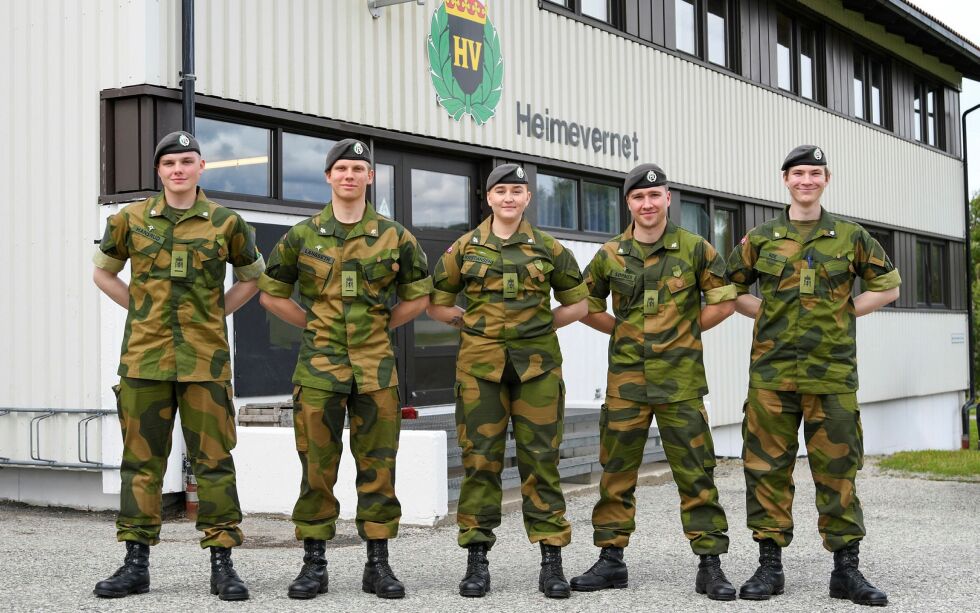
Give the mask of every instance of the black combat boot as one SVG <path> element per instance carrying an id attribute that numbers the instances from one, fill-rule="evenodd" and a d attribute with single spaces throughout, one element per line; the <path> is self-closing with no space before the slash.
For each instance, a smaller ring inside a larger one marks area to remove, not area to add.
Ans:
<path id="1" fill-rule="evenodd" d="M 542 542 L 540 545 L 542 557 L 541 568 L 539 575 L 539 591 L 543 592 L 547 598 L 568 598 L 570 594 L 570 587 L 563 573 L 561 554 L 561 548 L 553 545 L 547 545 Z"/>
<path id="2" fill-rule="evenodd" d="M 486 543 L 475 543 L 468 546 L 468 557 L 466 574 L 459 586 L 460 595 L 466 597 L 484 597 L 490 590 L 491 582 L 487 555 L 488 549 Z"/>
<path id="3" fill-rule="evenodd" d="M 871 584 L 858 569 L 859 559 L 859 542 L 855 541 L 848 544 L 845 548 L 834 552 L 834 569 L 831 574 L 829 587 L 830 597 L 840 599 L 849 599 L 855 604 L 875 606 L 885 606 L 888 602 L 886 594 Z"/>
<path id="4" fill-rule="evenodd" d="M 405 594 L 405 587 L 395 576 L 388 562 L 387 540 L 367 540 L 367 554 L 368 560 L 365 566 L 362 579 L 362 588 L 364 592 L 373 593 L 381 598 L 392 599 L 404 598 Z"/>
<path id="5" fill-rule="evenodd" d="M 306 538 L 304 542 L 304 564 L 298 576 L 288 587 L 288 597 L 295 599 L 313 599 L 319 594 L 328 592 L 328 581 L 327 562 L 325 558 L 325 549 L 326 541 Z"/>
<path id="6" fill-rule="evenodd" d="M 610 588 L 626 588 L 628 584 L 628 571 L 627 566 L 623 560 L 624 547 L 604 546 L 601 551 L 598 561 L 587 571 L 583 574 L 572 578 L 570 585 L 572 590 L 579 591 L 595 591 Z"/>
<path id="7" fill-rule="evenodd" d="M 771 539 L 766 539 L 759 542 L 759 566 L 751 578 L 742 585 L 739 592 L 739 598 L 749 600 L 768 600 L 770 596 L 782 594 L 784 590 L 785 579 L 781 559 L 781 549 L 776 542 Z"/>
<path id="8" fill-rule="evenodd" d="M 700 561 L 696 578 L 696 592 L 700 594 L 707 594 L 709 598 L 713 600 L 729 601 L 736 599 L 736 591 L 725 575 L 721 567 L 719 555 L 700 555 Z"/>
<path id="9" fill-rule="evenodd" d="M 235 570 L 231 557 L 231 548 L 212 546 L 210 550 L 211 556 L 211 574 L 210 578 L 211 594 L 218 595 L 220 600 L 229 601 L 247 600 L 249 596 L 248 589 Z"/>
<path id="10" fill-rule="evenodd" d="M 110 577 L 97 583 L 93 591 L 96 596 L 107 598 L 117 598 L 126 596 L 130 594 L 140 594 L 145 593 L 149 590 L 150 580 L 148 569 L 149 563 L 149 545 L 132 541 L 126 541 L 126 553 L 123 565 L 116 570 Z"/>

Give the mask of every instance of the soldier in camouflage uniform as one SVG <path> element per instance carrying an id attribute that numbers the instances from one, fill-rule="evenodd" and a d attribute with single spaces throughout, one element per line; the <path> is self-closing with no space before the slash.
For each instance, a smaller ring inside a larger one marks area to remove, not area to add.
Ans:
<path id="1" fill-rule="evenodd" d="M 241 515 L 232 456 L 236 435 L 225 318 L 257 293 L 256 281 L 265 265 L 255 245 L 254 232 L 239 215 L 210 201 L 197 186 L 204 164 L 197 141 L 185 131 L 164 136 L 155 150 L 154 163 L 164 188 L 159 195 L 127 206 L 110 218 L 95 257 L 94 281 L 109 297 L 128 310 L 116 393 L 123 440 L 122 480 L 116 537 L 128 546 L 124 565 L 111 577 L 97 584 L 94 593 L 103 597 L 118 597 L 149 590 L 148 546 L 158 544 L 161 522 L 161 484 L 171 447 L 171 435 L 177 411 L 201 497 L 196 527 L 204 532 L 201 547 L 210 547 L 212 564 L 211 591 L 223 600 L 247 600 L 248 591 L 231 564 L 231 548 L 242 543 Z M 226 266 L 231 264 L 237 282 L 225 293 Z M 128 285 L 117 276 L 129 259 L 132 274 Z"/>
<path id="2" fill-rule="evenodd" d="M 629 173 L 622 189 L 633 220 L 626 231 L 603 245 L 586 269 L 590 314 L 582 322 L 610 336 L 607 398 L 600 415 L 601 461 L 604 469 L 600 484 L 600 498 L 593 511 L 594 544 L 602 549 L 598 561 L 585 573 L 571 580 L 572 589 L 586 591 L 627 587 L 629 573 L 622 556 L 635 526 L 635 487 L 652 419 L 655 415 L 661 439 L 680 497 L 683 529 L 700 561 L 695 590 L 717 600 L 733 600 L 736 593 L 721 569 L 719 555 L 728 552 L 727 522 L 713 478 L 715 462 L 712 438 L 702 397 L 708 392 L 702 356 L 701 334 L 734 313 L 735 289 L 724 280 L 724 262 L 708 241 L 669 222 L 670 193 L 666 173 L 656 164 L 640 164 Z M 607 313 L 606 298 L 612 293 L 614 315 Z"/>
<path id="3" fill-rule="evenodd" d="M 563 434 L 564 388 L 560 369 L 562 359 L 555 330 L 581 318 L 586 313 L 586 288 L 573 255 L 551 236 L 531 226 L 522 216 L 531 198 L 524 169 L 513 163 L 494 168 L 487 180 L 487 199 L 493 214 L 476 229 L 455 241 L 437 262 L 430 317 L 462 329 L 455 386 L 457 431 L 465 470 L 458 505 L 459 545 L 468 549 L 468 568 L 460 587 L 461 596 L 483 597 L 491 586 L 486 554 L 496 541 L 493 531 L 501 523 L 501 480 L 508 423 L 512 421 L 522 488 L 524 523 L 530 542 L 539 542 L 543 554 L 538 589 L 551 598 L 568 597 L 570 590 L 562 572 L 560 548 L 569 543 L 571 534 L 558 474 L 559 448 Z M 466 296 L 466 310 L 454 305 L 460 291 Z M 562 306 L 551 309 L 550 290 Z"/>
<path id="4" fill-rule="evenodd" d="M 898 299 L 900 277 L 879 243 L 858 224 L 840 219 L 823 209 L 819 200 L 830 178 L 826 154 L 818 147 L 806 144 L 791 151 L 781 169 L 792 203 L 776 218 L 751 230 L 729 256 L 728 273 L 738 292 L 737 312 L 755 319 L 748 397 L 744 408 L 743 433 L 748 525 L 760 547 L 760 567 L 740 589 L 741 598 L 762 600 L 783 592 L 785 582 L 781 562 L 781 548 L 789 545 L 793 536 L 792 506 L 794 490 L 792 474 L 798 450 L 798 431 L 802 420 L 808 458 L 817 493 L 818 525 L 825 549 L 834 552 L 835 567 L 830 579 L 830 596 L 868 605 L 887 605 L 887 596 L 868 582 L 858 570 L 859 543 L 865 534 L 862 511 L 855 489 L 855 477 L 863 462 L 862 429 L 856 395 L 857 385 L 855 319 Z M 865 291 L 852 300 L 852 284 L 860 277 Z M 749 287 L 757 281 L 762 300 L 748 294 Z"/>
<path id="5" fill-rule="evenodd" d="M 294 377 L 294 424 L 296 444 L 303 471 L 299 497 L 292 514 L 297 539 L 304 541 L 304 566 L 287 591 L 291 598 L 312 598 L 328 589 L 324 542 L 333 538 L 340 507 L 333 493 L 342 447 L 345 415 L 349 415 L 351 449 L 356 463 L 358 503 L 356 517 L 357 532 L 367 543 L 368 561 L 363 572 L 362 589 L 383 598 L 402 598 L 406 592 L 388 565 L 387 540 L 397 536 L 401 508 L 395 494 L 395 465 L 401 417 L 395 359 L 389 331 L 416 318 L 426 308 L 432 285 L 426 258 L 415 238 L 400 224 L 377 214 L 365 195 L 374 175 L 367 145 L 353 138 L 337 142 L 326 157 L 325 176 L 333 191 L 333 199 L 322 211 L 292 227 L 273 249 L 266 272 L 259 281 L 262 305 L 281 319 L 305 330 Z M 303 307 L 290 299 L 297 283 Z M 396 294 L 400 302 L 392 308 Z"/>

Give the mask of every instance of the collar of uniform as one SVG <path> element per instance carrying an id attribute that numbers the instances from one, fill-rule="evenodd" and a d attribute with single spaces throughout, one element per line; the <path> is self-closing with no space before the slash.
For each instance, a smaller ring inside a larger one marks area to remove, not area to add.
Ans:
<path id="1" fill-rule="evenodd" d="M 183 215 L 179 221 L 183 221 L 195 217 L 200 217 L 204 219 L 209 219 L 211 214 L 211 206 L 203 190 L 198 187 L 196 199 L 194 203 Z M 160 217 L 164 216 L 166 205 L 165 193 L 163 191 L 151 198 L 148 217 Z"/>
<path id="2" fill-rule="evenodd" d="M 531 225 L 523 216 L 518 228 L 510 237 L 505 240 L 501 240 L 501 244 L 505 246 L 515 244 L 529 244 L 533 245 L 536 241 L 533 229 Z"/>
<path id="3" fill-rule="evenodd" d="M 828 236 L 832 237 L 836 236 L 836 217 L 821 207 L 820 216 L 817 224 L 813 231 L 806 240 L 797 232 L 795 227 L 789 219 L 789 211 L 790 207 L 788 204 L 783 210 L 778 219 L 778 223 L 774 224 L 771 230 L 773 239 L 789 238 L 801 244 L 807 243 L 818 238 Z"/>
<path id="4" fill-rule="evenodd" d="M 320 236 L 333 235 L 345 239 L 366 235 L 377 237 L 379 233 L 378 222 L 378 217 L 371 203 L 367 202 L 361 219 L 349 233 L 336 219 L 333 213 L 332 203 L 328 203 L 318 215 L 318 231 Z"/>
<path id="5" fill-rule="evenodd" d="M 622 235 L 617 253 L 623 255 L 630 255 L 642 261 L 644 258 L 644 251 L 639 245 L 634 236 L 633 232 L 634 224 L 630 223 L 626 230 Z M 679 249 L 679 241 L 676 225 L 668 219 L 665 227 L 664 232 L 658 241 L 654 243 L 650 252 L 652 254 L 662 249 L 673 250 Z"/>

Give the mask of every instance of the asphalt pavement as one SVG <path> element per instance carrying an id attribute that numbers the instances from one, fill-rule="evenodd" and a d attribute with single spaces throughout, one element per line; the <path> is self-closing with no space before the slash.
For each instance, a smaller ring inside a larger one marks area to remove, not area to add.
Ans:
<path id="1" fill-rule="evenodd" d="M 250 601 L 224 604 L 208 593 L 208 553 L 199 548 L 193 524 L 183 519 L 164 523 L 162 543 L 151 550 L 151 590 L 147 594 L 114 600 L 98 599 L 91 588 L 121 563 L 125 548 L 114 540 L 113 514 L 36 508 L 0 502 L 0 611 L 413 611 L 672 611 L 740 611 L 793 612 L 865 610 L 849 602 L 829 599 L 827 587 L 833 556 L 822 548 L 817 532 L 813 488 L 805 458 L 797 464 L 796 539 L 784 552 L 786 593 L 767 602 L 713 602 L 693 592 L 697 561 L 681 531 L 676 490 L 672 482 L 638 487 L 638 528 L 625 555 L 631 578 L 628 589 L 573 594 L 569 600 L 547 600 L 537 591 L 538 547 L 528 544 L 519 512 L 505 515 L 491 558 L 492 592 L 484 599 L 463 599 L 456 591 L 465 567 L 466 553 L 455 544 L 455 527 L 405 528 L 390 545 L 392 566 L 409 591 L 405 600 L 384 602 L 360 590 L 365 551 L 352 522 L 342 522 L 327 551 L 331 591 L 311 601 L 289 600 L 285 589 L 301 567 L 302 550 L 286 517 L 248 516 L 243 523 L 247 543 L 233 554 L 236 567 L 251 589 Z M 980 483 L 926 480 L 882 473 L 871 458 L 857 481 L 869 534 L 862 543 L 861 568 L 872 582 L 888 593 L 891 611 L 977 611 L 976 569 L 980 558 Z M 755 571 L 757 548 L 745 526 L 744 486 L 739 462 L 725 460 L 716 471 L 722 502 L 729 514 L 731 552 L 722 558 L 725 572 L 736 587 Z M 568 516 L 573 525 L 573 543 L 563 550 L 567 578 L 589 569 L 599 551 L 591 543 L 590 517 L 595 498 L 593 487 L 568 498 Z"/>

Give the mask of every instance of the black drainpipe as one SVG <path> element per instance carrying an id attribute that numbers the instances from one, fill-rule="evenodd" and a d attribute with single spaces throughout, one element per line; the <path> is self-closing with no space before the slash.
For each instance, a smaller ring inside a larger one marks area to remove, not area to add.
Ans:
<path id="1" fill-rule="evenodd" d="M 962 417 L 962 428 L 961 449 L 969 449 L 970 441 L 970 423 L 969 412 L 976 402 L 976 397 L 974 375 L 975 350 L 973 301 L 972 296 L 972 286 L 974 278 L 974 273 L 972 260 L 971 201 L 969 189 L 968 158 L 967 116 L 980 107 L 979 103 L 964 112 L 961 117 L 963 145 L 963 184 L 965 207 L 966 248 L 966 299 L 968 319 L 968 360 L 969 384 L 968 397 L 961 409 Z M 980 440 L 977 447 L 980 449 Z"/>
<path id="2" fill-rule="evenodd" d="M 194 0 L 182 0 L 182 69 L 180 74 L 182 90 L 182 129 L 191 134 L 195 134 L 195 83 L 196 77 L 194 73 Z"/>

